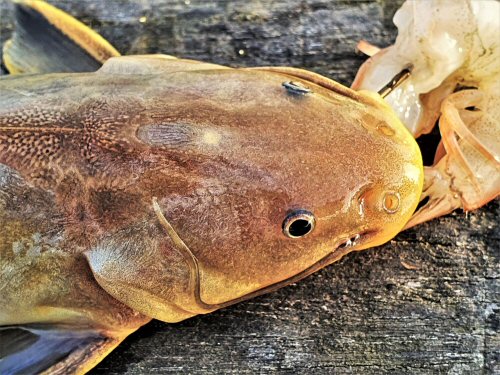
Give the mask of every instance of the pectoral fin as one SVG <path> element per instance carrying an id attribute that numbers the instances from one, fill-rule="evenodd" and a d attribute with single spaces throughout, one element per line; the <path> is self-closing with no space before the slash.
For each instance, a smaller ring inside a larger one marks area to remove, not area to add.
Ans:
<path id="1" fill-rule="evenodd" d="M 15 3 L 15 31 L 12 38 L 4 45 L 4 63 L 11 74 L 28 73 L 81 72 L 90 71 L 96 71 L 108 58 L 120 55 L 118 51 L 108 42 L 98 34 L 68 14 L 42 1 L 27 0 Z"/>
<path id="2" fill-rule="evenodd" d="M 123 340 L 127 334 L 119 335 L 90 329 L 72 330 L 66 327 L 50 326 L 13 326 L 0 328 L 0 374 L 7 375 L 40 373 L 61 374 L 82 374 L 91 369 L 99 362 Z"/>

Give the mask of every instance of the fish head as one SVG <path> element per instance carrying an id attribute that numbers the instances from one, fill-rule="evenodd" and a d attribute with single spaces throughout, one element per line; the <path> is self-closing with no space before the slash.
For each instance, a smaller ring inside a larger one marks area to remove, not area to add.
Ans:
<path id="1" fill-rule="evenodd" d="M 290 76 L 228 70 L 223 72 L 205 72 L 196 74 L 196 92 L 204 95 L 192 101 L 192 92 L 183 97 L 173 75 L 162 85 L 163 97 L 169 97 L 170 102 L 161 104 L 161 110 L 168 114 L 162 119 L 157 110 L 154 120 L 139 125 L 135 133 L 138 140 L 169 161 L 176 160 L 177 169 L 169 168 L 149 175 L 145 194 L 153 195 L 157 203 L 158 222 L 164 227 L 162 235 L 171 251 L 154 255 L 155 262 L 164 259 L 166 271 L 145 277 L 164 280 L 162 274 L 179 275 L 178 284 L 185 285 L 166 299 L 192 313 L 207 312 L 277 288 L 293 282 L 339 259 L 348 252 L 375 246 L 386 242 L 402 229 L 417 205 L 422 187 L 422 164 L 420 152 L 413 138 L 379 96 L 366 93 L 357 93 L 346 88 L 341 94 L 299 78 L 292 84 L 309 88 L 303 93 L 287 87 Z M 163 320 L 169 320 L 168 312 L 159 314 L 151 307 L 146 313 Z M 182 76 L 182 88 L 193 86 L 192 75 Z M 175 86 L 178 99 L 173 105 L 168 85 Z M 177 181 L 175 189 L 168 186 L 173 180 Z M 156 284 L 154 294 L 162 289 Z"/>
<path id="2" fill-rule="evenodd" d="M 347 97 L 306 81 L 295 81 L 290 84 L 311 89 L 301 94 L 289 88 L 290 82 L 275 76 L 264 77 L 264 82 L 254 82 L 254 77 L 241 76 L 238 81 L 245 91 L 233 85 L 225 90 L 219 86 L 209 95 L 225 105 L 223 111 L 213 111 L 210 124 L 200 117 L 190 124 L 178 118 L 175 125 L 183 128 L 182 133 L 191 133 L 191 150 L 204 160 L 196 168 L 192 178 L 198 183 L 191 193 L 169 195 L 160 200 L 164 214 L 197 260 L 200 280 L 200 298 L 208 304 L 219 304 L 291 282 L 338 259 L 349 251 L 367 248 L 386 242 L 400 231 L 416 207 L 422 187 L 422 163 L 419 149 L 414 140 L 383 100 L 375 94 L 347 92 L 354 97 Z M 268 91 L 274 95 L 248 94 L 253 85 L 263 85 L 259 92 Z M 155 133 L 142 127 L 142 137 L 149 138 Z"/>

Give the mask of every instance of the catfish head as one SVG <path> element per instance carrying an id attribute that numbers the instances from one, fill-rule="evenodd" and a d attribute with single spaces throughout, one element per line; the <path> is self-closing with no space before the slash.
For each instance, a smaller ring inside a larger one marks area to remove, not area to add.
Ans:
<path id="1" fill-rule="evenodd" d="M 128 75 L 127 86 L 142 90 L 140 108 L 130 104 L 132 111 L 141 114 L 116 132 L 134 148 L 135 182 L 120 191 L 134 189 L 134 197 L 116 203 L 129 208 L 127 224 L 119 223 L 85 254 L 99 284 L 115 297 L 142 313 L 164 321 L 178 321 L 195 314 L 208 312 L 291 283 L 337 260 L 350 251 L 366 249 L 386 242 L 401 230 L 415 209 L 422 187 L 422 160 L 415 141 L 393 113 L 376 94 L 355 92 L 316 74 L 290 68 L 232 69 L 182 60 L 154 57 L 112 58 L 95 76 L 94 81 L 106 77 L 112 82 L 116 73 Z M 115 161 L 116 178 L 126 178 L 128 170 Z M 142 202 L 140 209 L 133 200 Z"/>
<path id="2" fill-rule="evenodd" d="M 379 95 L 367 92 L 356 92 L 316 74 L 293 68 L 236 69 L 161 55 L 123 57 L 100 36 L 64 12 L 42 1 L 24 0 L 15 6 L 17 32 L 4 48 L 4 63 L 13 75 L 0 78 L 0 300 L 6 301 L 0 313 L 0 338 L 9 341 L 13 349 L 0 354 L 0 373 L 48 372 L 85 373 L 134 330 L 153 317 L 170 323 L 211 311 L 292 283 L 356 250 L 361 250 L 387 242 L 403 228 L 417 205 L 422 187 L 422 160 L 416 142 Z"/>

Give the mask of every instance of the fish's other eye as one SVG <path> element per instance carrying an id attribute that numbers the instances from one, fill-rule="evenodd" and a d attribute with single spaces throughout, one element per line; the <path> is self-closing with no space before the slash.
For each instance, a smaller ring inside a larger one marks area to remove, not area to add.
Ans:
<path id="1" fill-rule="evenodd" d="M 287 237 L 294 238 L 299 238 L 311 233 L 315 226 L 315 219 L 314 215 L 310 212 L 306 210 L 296 210 L 287 215 L 282 225 L 283 232 Z"/>

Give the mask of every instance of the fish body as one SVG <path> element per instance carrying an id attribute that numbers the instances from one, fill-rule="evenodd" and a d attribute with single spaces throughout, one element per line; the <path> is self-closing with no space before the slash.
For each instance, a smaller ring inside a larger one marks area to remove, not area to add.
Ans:
<path id="1" fill-rule="evenodd" d="M 0 79 L 0 296 L 5 303 L 0 315 L 2 331 L 25 339 L 0 361 L 0 372 L 15 373 L 29 369 L 85 373 L 130 333 L 152 318 L 171 323 L 214 310 L 289 284 L 341 258 L 346 253 L 382 244 L 398 233 L 416 208 L 422 186 L 422 164 L 420 152 L 411 135 L 378 95 L 367 92 L 355 92 L 317 74 L 290 68 L 237 69 L 160 55 L 110 58 L 95 72 L 14 75 Z"/>

